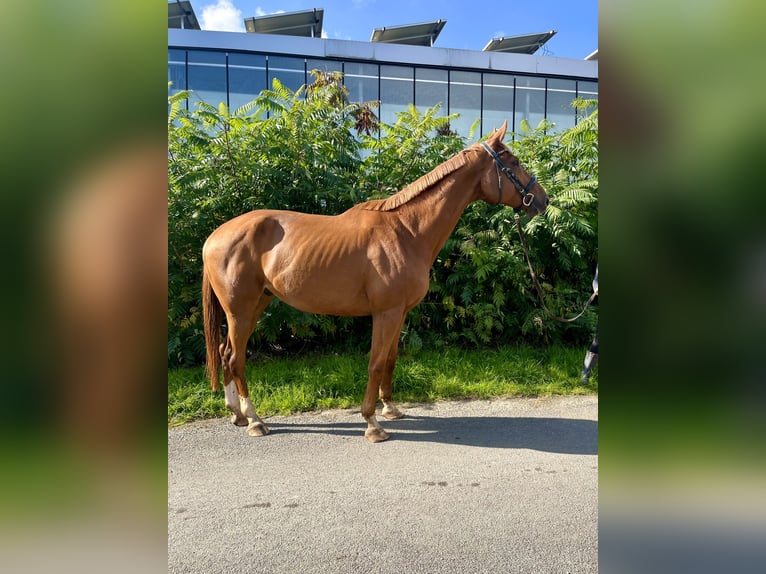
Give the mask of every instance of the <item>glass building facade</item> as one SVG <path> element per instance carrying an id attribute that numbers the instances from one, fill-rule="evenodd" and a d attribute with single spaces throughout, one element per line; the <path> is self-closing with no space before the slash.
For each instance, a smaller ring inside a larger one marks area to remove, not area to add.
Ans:
<path id="1" fill-rule="evenodd" d="M 442 49 L 438 57 L 423 58 L 423 47 L 412 51 L 413 57 L 406 59 L 408 47 L 396 46 L 398 61 L 382 61 L 378 49 L 370 51 L 362 42 L 343 42 L 341 53 L 327 57 L 317 56 L 317 44 L 310 44 L 309 54 L 267 52 L 269 41 L 261 36 L 256 50 L 229 49 L 219 38 L 233 35 L 215 33 L 215 42 L 203 42 L 202 31 L 172 31 L 177 34 L 194 34 L 195 46 L 174 45 L 171 40 L 168 55 L 168 80 L 172 83 L 171 92 L 187 89 L 195 92 L 188 104 L 193 108 L 196 98 L 214 105 L 224 102 L 233 110 L 250 101 L 276 78 L 293 91 L 311 80 L 311 69 L 342 72 L 351 102 L 380 100 L 379 117 L 383 122 L 392 123 L 396 121 L 396 113 L 405 110 L 411 102 L 421 109 L 440 103 L 442 115 L 457 113 L 461 116 L 451 122 L 451 128 L 466 137 L 471 126 L 477 119 L 481 120 L 474 137 L 487 134 L 507 119 L 510 131 L 521 132 L 521 121 L 526 119 L 533 128 L 544 118 L 556 124 L 555 130 L 573 127 L 579 119 L 571 103 L 576 97 L 598 100 L 597 66 L 586 67 L 587 75 L 560 74 L 513 71 L 513 63 L 526 61 L 517 58 L 546 58 L 542 57 L 467 52 L 454 57 L 452 51 Z M 513 56 L 505 59 L 508 70 L 498 70 L 495 62 L 505 56 Z M 570 59 L 568 68 L 577 68 L 579 61 Z M 553 61 L 546 66 L 556 72 L 557 62 Z M 418 60 L 434 60 L 438 63 L 419 63 Z M 291 51 L 300 51 L 299 46 L 290 45 Z M 237 36 L 253 37 L 248 34 L 233 34 Z M 273 37 L 277 45 L 283 40 Z M 312 39 L 314 43 L 328 40 Z M 490 66 L 478 67 L 488 61 Z M 472 59 L 477 67 L 471 68 Z M 441 49 L 427 48 L 433 52 Z"/>

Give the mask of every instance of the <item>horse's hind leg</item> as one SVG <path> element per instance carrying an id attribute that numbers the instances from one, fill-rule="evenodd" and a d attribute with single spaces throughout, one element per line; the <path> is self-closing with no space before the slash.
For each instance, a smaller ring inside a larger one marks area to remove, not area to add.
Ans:
<path id="1" fill-rule="evenodd" d="M 226 314 L 229 327 L 228 336 L 231 347 L 231 352 L 228 357 L 228 367 L 237 390 L 240 416 L 247 422 L 248 427 L 247 431 L 250 436 L 263 436 L 269 434 L 270 430 L 257 415 L 253 404 L 249 396 L 249 392 L 245 378 L 246 352 L 246 346 L 250 335 L 253 331 L 261 314 L 272 298 L 267 296 L 261 296 L 258 301 L 256 307 L 251 314 L 236 316 L 232 314 Z M 244 424 L 244 421 L 235 421 L 235 424 Z M 229 399 L 229 391 L 227 391 L 227 404 Z M 232 403 L 234 399 L 232 395 Z"/>
<path id="2" fill-rule="evenodd" d="M 230 366 L 230 360 L 232 352 L 232 346 L 228 335 L 225 341 L 219 347 L 224 378 L 225 403 L 228 410 L 232 412 L 231 422 L 238 426 L 246 426 L 249 424 L 247 419 L 243 414 L 241 410 L 237 392 L 237 387 Z"/>

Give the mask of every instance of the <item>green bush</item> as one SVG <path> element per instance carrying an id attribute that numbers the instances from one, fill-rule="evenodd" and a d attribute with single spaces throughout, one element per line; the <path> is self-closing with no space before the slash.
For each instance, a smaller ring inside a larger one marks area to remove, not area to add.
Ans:
<path id="1" fill-rule="evenodd" d="M 418 331 L 437 333 L 448 341 L 476 345 L 524 341 L 544 344 L 552 342 L 585 342 L 595 323 L 595 314 L 591 311 L 579 322 L 566 324 L 554 321 L 543 312 L 526 264 L 511 210 L 477 202 L 469 206 L 437 259 L 432 272 L 431 290 L 415 316 L 421 325 Z M 544 121 L 533 131 L 524 123 L 526 130 L 509 145 L 530 173 L 534 173 L 548 192 L 550 203 L 545 215 L 528 220 L 524 226 L 538 278 L 546 292 L 546 304 L 558 316 L 573 316 L 579 311 L 588 293 L 597 258 L 597 204 L 598 180 L 597 111 L 570 130 L 553 134 L 551 124 Z M 581 101 L 574 104 L 582 109 L 595 103 Z"/>
<path id="2" fill-rule="evenodd" d="M 223 222 L 252 209 L 288 209 L 312 213 L 337 214 L 362 201 L 392 194 L 464 148 L 469 142 L 449 130 L 450 116 L 438 116 L 439 106 L 421 112 L 412 106 L 392 125 L 378 124 L 374 111 L 377 102 L 350 103 L 340 75 L 315 73 L 315 81 L 294 93 L 275 80 L 271 90 L 265 90 L 252 102 L 234 111 L 200 102 L 189 112 L 182 105 L 191 93 L 182 91 L 169 97 L 168 133 L 169 161 L 168 364 L 191 365 L 204 361 L 200 290 L 202 245 L 209 234 Z M 596 316 L 591 312 L 573 326 L 552 322 L 540 310 L 513 225 L 512 211 L 478 202 L 469 207 L 434 264 L 430 290 L 424 302 L 411 312 L 401 338 L 410 349 L 443 343 L 478 345 L 524 341 L 541 344 L 556 341 L 585 343 Z M 587 296 L 596 258 L 598 168 L 596 111 L 573 128 L 556 134 L 545 123 L 515 139 L 511 146 L 529 170 L 536 174 L 552 200 L 547 213 L 525 223 L 534 263 L 547 290 L 548 306 L 556 313 L 570 313 Z M 370 320 L 309 315 L 274 301 L 265 312 L 253 337 L 257 345 L 269 344 L 283 348 L 368 346 Z M 580 102 L 582 111 L 594 102 Z"/>

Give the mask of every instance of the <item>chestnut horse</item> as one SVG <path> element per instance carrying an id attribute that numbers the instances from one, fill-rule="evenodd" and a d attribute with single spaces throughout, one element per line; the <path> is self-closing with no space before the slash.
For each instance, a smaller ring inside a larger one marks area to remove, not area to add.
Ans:
<path id="1" fill-rule="evenodd" d="M 203 305 L 208 371 L 213 391 L 219 390 L 219 370 L 223 370 L 226 407 L 233 413 L 232 423 L 247 427 L 249 436 L 262 436 L 271 432 L 254 411 L 245 379 L 246 344 L 260 316 L 273 297 L 306 312 L 347 316 L 372 316 L 373 327 L 367 387 L 361 410 L 368 425 L 364 436 L 371 442 L 385 441 L 389 436 L 375 418 L 376 393 L 383 403 L 382 416 L 390 420 L 404 416 L 392 401 L 392 375 L 397 357 L 399 336 L 407 313 L 428 293 L 430 268 L 469 203 L 478 200 L 520 208 L 532 216 L 543 213 L 549 201 L 544 189 L 528 174 L 502 142 L 507 128 L 507 122 L 484 143 L 470 146 L 392 196 L 360 204 L 335 217 L 274 210 L 255 210 L 224 223 L 209 236 L 203 248 Z M 221 329 L 224 313 L 229 329 L 221 344 Z"/>

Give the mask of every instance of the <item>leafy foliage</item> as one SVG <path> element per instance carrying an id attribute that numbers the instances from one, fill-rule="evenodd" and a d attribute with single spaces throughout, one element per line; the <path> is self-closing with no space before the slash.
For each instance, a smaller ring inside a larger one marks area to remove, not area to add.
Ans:
<path id="1" fill-rule="evenodd" d="M 190 92 L 180 92 L 168 97 L 169 256 L 168 359 L 170 365 L 194 365 L 204 360 L 200 295 L 201 249 L 206 237 L 223 222 L 252 209 L 287 209 L 311 213 L 338 214 L 357 203 L 396 192 L 466 146 L 467 141 L 450 130 L 449 121 L 457 116 L 438 116 L 439 106 L 420 111 L 411 105 L 392 125 L 379 123 L 375 114 L 378 102 L 350 103 L 340 74 L 313 72 L 315 82 L 294 92 L 275 79 L 271 88 L 235 111 L 198 101 L 194 110 L 183 109 Z M 521 251 L 510 211 L 478 202 L 469 207 L 434 264 L 429 295 L 409 316 L 402 336 L 405 347 L 415 351 L 424 344 L 455 343 L 474 345 L 517 341 L 520 336 L 533 343 L 587 339 L 595 315 L 573 326 L 556 325 L 541 313 Z M 587 296 L 596 257 L 598 177 L 597 114 L 596 110 L 571 129 L 554 135 L 546 122 L 515 139 L 512 148 L 548 191 L 551 201 L 547 214 L 525 223 L 534 263 L 548 290 L 548 305 L 554 312 L 568 313 Z M 257 344 L 283 348 L 368 346 L 370 320 L 309 315 L 274 301 L 265 312 L 254 335 Z M 578 102 L 580 111 L 595 108 L 595 102 Z"/>
<path id="2" fill-rule="evenodd" d="M 360 184 L 372 198 L 386 197 L 398 191 L 461 150 L 465 147 L 465 141 L 449 130 L 449 121 L 457 115 L 437 117 L 440 108 L 438 104 L 422 113 L 411 104 L 405 112 L 399 112 L 396 123 L 392 125 L 381 124 L 379 135 L 363 137 L 361 143 L 363 148 L 372 152 L 367 156 Z"/>
<path id="3" fill-rule="evenodd" d="M 195 111 L 185 112 L 176 104 L 184 95 L 175 94 L 169 101 L 173 118 L 169 120 L 169 332 L 168 355 L 170 364 L 196 364 L 204 355 L 200 296 L 201 248 L 206 238 L 216 227 L 239 214 L 258 208 L 289 209 L 313 213 L 339 213 L 365 198 L 355 188 L 356 177 L 361 168 L 359 145 L 352 132 L 356 106 L 339 100 L 335 83 L 292 92 L 275 79 L 271 89 L 263 91 L 255 100 L 231 113 L 224 103 L 217 108 L 200 101 Z M 330 318 L 304 314 L 283 305 L 269 307 L 257 333 L 259 339 L 273 342 L 332 334 L 337 322 Z"/>

